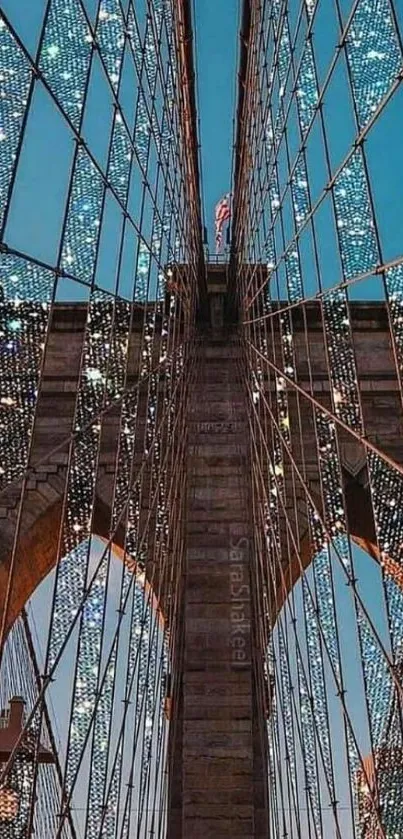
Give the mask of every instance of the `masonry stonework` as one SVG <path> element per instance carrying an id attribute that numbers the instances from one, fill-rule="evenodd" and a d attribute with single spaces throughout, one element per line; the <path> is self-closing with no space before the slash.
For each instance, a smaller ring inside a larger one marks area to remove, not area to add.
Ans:
<path id="1" fill-rule="evenodd" d="M 187 568 L 184 580 L 183 632 L 184 660 L 178 713 L 179 717 L 172 748 L 172 776 L 168 839 L 238 837 L 261 839 L 267 835 L 266 810 L 267 761 L 264 752 L 264 720 L 258 717 L 254 683 L 253 615 L 250 599 L 250 563 L 254 547 L 251 534 L 246 408 L 238 371 L 240 347 L 234 332 L 228 334 L 217 309 L 215 330 L 200 334 L 195 383 L 190 400 L 188 430 L 188 497 L 186 521 Z M 33 591 L 55 562 L 68 454 L 68 439 L 71 434 L 85 321 L 85 307 L 77 304 L 55 306 L 39 398 L 29 478 L 22 513 L 16 555 L 16 573 L 7 622 L 10 626 Z M 367 437 L 402 464 L 403 460 L 400 398 L 385 308 L 379 303 L 352 303 L 351 312 L 355 356 Z M 350 528 L 354 538 L 376 557 L 373 522 L 363 450 L 344 433 L 339 434 Z M 107 536 L 115 469 L 118 412 L 110 411 L 103 421 L 94 528 L 98 535 Z M 15 536 L 21 486 L 13 486 L 0 500 L 0 612 L 4 601 L 11 553 Z M 320 311 L 317 304 L 306 305 L 314 393 L 323 404 L 330 406 L 329 382 L 326 369 Z M 313 433 L 308 412 L 302 415 L 305 453 L 313 453 L 305 465 L 310 491 L 320 494 Z M 295 315 L 294 330 L 298 382 L 308 387 L 309 375 L 302 321 Z M 140 327 L 135 321 L 130 348 L 130 384 L 138 378 Z M 302 515 L 299 522 L 304 563 L 309 563 L 312 553 Z M 291 563 L 290 587 L 299 575 L 299 566 Z M 158 598 L 158 573 L 154 582 Z M 135 453 L 140 464 L 143 451 Z M 297 410 L 291 397 L 290 411 Z"/>
<path id="2" fill-rule="evenodd" d="M 187 529 L 187 575 L 185 591 L 184 654 L 181 712 L 181 751 L 177 753 L 173 771 L 174 791 L 170 822 L 170 839 L 184 837 L 266 837 L 263 757 L 254 717 L 253 652 L 251 634 L 252 613 L 250 576 L 251 540 L 249 453 L 244 399 L 239 370 L 239 341 L 222 331 L 203 336 L 197 356 L 195 382 L 191 396 L 189 424 Z"/>

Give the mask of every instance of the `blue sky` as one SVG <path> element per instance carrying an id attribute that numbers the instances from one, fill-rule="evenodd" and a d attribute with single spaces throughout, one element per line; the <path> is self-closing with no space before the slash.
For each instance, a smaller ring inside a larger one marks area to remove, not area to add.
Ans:
<path id="1" fill-rule="evenodd" d="M 196 0 L 193 19 L 198 99 L 199 137 L 201 156 L 203 210 L 209 238 L 210 250 L 214 249 L 214 207 L 221 196 L 230 191 L 234 119 L 236 95 L 236 73 L 240 0 L 228 0 L 218 4 L 212 0 Z M 5 235 L 5 240 L 10 246 L 52 265 L 56 262 L 61 223 L 74 147 L 73 138 L 64 120 L 56 110 L 46 90 L 39 84 L 36 88 Z M 100 163 L 104 166 L 112 112 L 112 102 L 100 70 L 93 76 L 83 129 L 84 137 Z M 36 55 L 45 7 L 44 0 L 3 0 L 2 8 L 32 56 Z M 100 254 L 96 283 L 102 287 L 112 291 L 114 239 L 118 239 L 115 225 L 108 222 L 109 256 Z M 76 285 L 68 289 L 66 281 L 60 284 L 58 299 L 80 299 L 86 291 Z M 123 87 L 123 102 L 129 101 L 130 79 Z M 86 0 L 86 8 L 91 11 L 93 3 Z M 121 294 L 129 292 L 121 282 Z"/>
<path id="2" fill-rule="evenodd" d="M 194 23 L 203 206 L 211 253 L 214 249 L 213 222 L 215 205 L 221 196 L 231 190 L 231 177 L 240 15 L 241 0 L 194 0 Z M 38 85 L 28 126 L 5 238 L 7 244 L 48 263 L 55 265 L 62 215 L 74 146 L 71 134 L 42 86 Z M 403 86 L 401 86 L 370 133 L 365 145 L 384 260 L 393 259 L 402 252 L 401 233 L 402 228 L 401 197 L 403 190 L 403 147 L 401 140 L 403 125 Z M 345 72 L 340 62 L 324 99 L 332 167 L 336 167 L 351 146 L 355 134 L 350 97 L 347 93 Z M 110 97 L 100 71 L 94 74 L 84 125 L 84 136 L 101 164 L 104 160 L 112 110 Z M 3 0 L 2 7 L 31 53 L 35 56 L 45 5 L 44 0 Z M 319 72 L 322 82 L 339 36 L 334 4 L 321 2 L 315 20 L 314 40 Z M 326 210 L 330 205 L 330 198 L 317 215 L 324 285 L 328 287 L 341 280 L 337 250 Z M 313 200 L 327 182 L 320 132 L 318 124 L 307 143 L 307 159 Z M 108 246 L 100 256 L 96 283 L 111 292 L 114 285 L 113 261 L 118 225 L 111 209 L 106 225 Z M 382 296 L 381 283 L 372 279 L 351 289 L 351 298 L 364 299 Z M 314 292 L 311 260 L 306 253 L 303 269 L 306 294 Z M 76 284 L 74 289 L 60 289 L 63 298 L 77 299 L 82 291 Z M 131 278 L 121 282 L 120 293 L 130 296 Z M 299 3 L 290 0 L 290 17 L 292 26 Z M 125 103 L 129 100 L 130 80 L 127 76 L 123 97 Z M 86 0 L 87 9 L 93 14 L 94 0 Z M 341 4 L 346 15 L 350 5 L 350 0 Z"/>
<path id="3" fill-rule="evenodd" d="M 210 252 L 214 249 L 213 236 L 214 207 L 220 197 L 231 189 L 232 155 L 235 113 L 240 0 L 195 0 L 194 27 L 204 216 L 209 238 Z M 50 264 L 55 264 L 64 199 L 73 151 L 73 140 L 63 120 L 55 110 L 46 91 L 38 84 L 27 130 L 27 143 L 22 155 L 6 236 L 7 243 Z M 403 86 L 386 108 L 382 118 L 371 133 L 365 146 L 378 219 L 384 259 L 392 259 L 402 253 L 403 134 Z M 337 167 L 350 146 L 355 132 L 342 70 L 337 70 L 326 94 L 324 105 L 329 131 L 332 166 Z M 110 98 L 100 75 L 95 81 L 84 126 L 84 134 L 99 161 L 106 155 L 105 144 L 112 112 Z M 46 0 L 3 0 L 2 7 L 31 53 L 35 55 Z M 315 24 L 316 44 L 320 44 L 320 71 L 323 75 L 339 38 L 333 3 L 322 2 Z M 118 238 L 118 222 L 111 211 L 107 227 L 109 239 L 100 257 L 96 280 L 103 289 L 112 290 L 114 279 L 115 246 Z M 307 151 L 310 181 L 314 192 L 319 193 L 327 180 L 319 132 L 312 131 Z M 336 283 L 340 278 L 336 249 L 332 250 L 330 227 L 324 215 L 320 228 L 325 284 Z M 367 556 L 360 565 L 359 552 L 355 551 L 361 575 L 368 589 L 368 600 L 379 586 L 379 571 Z M 370 280 L 357 285 L 351 296 L 367 298 L 382 290 L 380 283 Z M 64 299 L 78 299 L 77 286 L 63 291 Z M 351 613 L 345 640 L 346 651 L 354 626 Z M 342 5 L 346 14 L 351 6 L 351 0 L 343 0 Z M 304 265 L 306 282 L 309 289 L 309 269 L 307 261 Z M 374 612 L 381 620 L 381 605 L 375 602 Z M 353 674 L 354 662 L 349 661 L 348 674 Z M 86 0 L 87 7 L 95 8 L 94 0 Z M 289 4 L 295 11 L 298 5 L 296 1 Z M 125 285 L 119 292 L 126 294 Z"/>
<path id="4" fill-rule="evenodd" d="M 231 177 L 233 137 L 233 122 L 237 92 L 236 87 L 236 72 L 238 53 L 239 12 L 240 6 L 239 0 L 195 0 L 195 18 L 194 22 L 199 101 L 199 141 L 201 145 L 202 185 L 204 204 L 205 223 L 207 227 L 210 251 L 214 248 L 214 206 L 223 195 L 231 190 Z"/>

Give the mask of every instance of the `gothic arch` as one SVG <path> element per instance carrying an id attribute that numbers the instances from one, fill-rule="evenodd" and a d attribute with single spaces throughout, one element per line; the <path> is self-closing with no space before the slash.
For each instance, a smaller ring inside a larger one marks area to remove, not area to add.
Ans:
<path id="1" fill-rule="evenodd" d="M 356 478 L 348 474 L 345 481 L 344 491 L 350 538 L 379 564 L 380 556 L 375 533 L 375 526 L 369 489 Z M 288 566 L 283 572 L 283 579 L 277 581 L 276 590 L 273 594 L 273 599 L 276 604 L 276 609 L 273 615 L 275 621 L 293 587 L 299 579 L 302 573 L 311 563 L 315 555 L 315 550 L 311 542 L 308 529 L 301 534 L 299 557 L 295 553 Z M 386 562 L 388 571 L 403 588 L 403 573 L 399 565 L 392 557 L 388 557 Z M 316 498 L 318 509 L 322 509 L 320 499 Z"/>
<path id="2" fill-rule="evenodd" d="M 27 528 L 22 527 L 18 540 L 14 563 L 12 588 L 6 620 L 6 635 L 21 612 L 24 606 L 40 584 L 52 570 L 57 561 L 59 532 L 62 525 L 62 499 L 60 498 L 38 514 L 34 521 Z M 108 507 L 101 499 L 97 498 L 94 508 L 92 533 L 106 543 L 109 537 L 110 511 Z M 0 556 L 0 618 L 2 621 L 7 595 L 7 588 L 12 556 L 12 547 L 5 551 L 3 543 L 3 550 Z M 141 582 L 150 593 L 150 601 L 159 614 L 159 619 L 164 623 L 162 607 L 159 602 L 158 592 L 159 586 L 158 576 L 156 573 L 153 580 L 148 581 L 145 574 Z M 123 560 L 124 556 L 124 528 L 119 527 L 112 542 L 114 554 Z M 136 562 L 125 559 L 126 564 L 134 570 Z"/>

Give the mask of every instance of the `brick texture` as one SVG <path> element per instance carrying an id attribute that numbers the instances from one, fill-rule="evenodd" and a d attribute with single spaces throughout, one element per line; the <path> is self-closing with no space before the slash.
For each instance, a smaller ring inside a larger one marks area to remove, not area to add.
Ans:
<path id="1" fill-rule="evenodd" d="M 260 798 L 256 800 L 256 768 L 259 746 L 253 723 L 250 560 L 251 540 L 249 509 L 248 441 L 244 402 L 238 371 L 239 347 L 235 339 L 222 332 L 205 336 L 198 354 L 196 380 L 191 396 L 189 424 L 187 531 L 187 572 L 184 617 L 185 641 L 181 725 L 181 744 L 173 774 L 173 784 L 176 788 L 170 818 L 170 839 L 241 837 L 267 836 L 267 824 L 258 832 L 254 811 L 258 808 L 264 811 L 264 796 L 259 788 Z"/>
<path id="2" fill-rule="evenodd" d="M 248 456 L 244 396 L 237 377 L 237 341 L 220 328 L 201 337 L 196 384 L 191 399 L 189 420 L 186 600 L 182 617 L 185 639 L 185 651 L 179 724 L 172 734 L 173 769 L 169 821 L 169 839 L 236 836 L 262 838 L 267 836 L 265 789 L 267 781 L 266 757 L 261 754 L 259 732 L 265 722 L 257 718 L 251 665 L 250 610 L 248 588 L 250 532 Z M 0 509 L 0 618 L 4 605 L 12 546 L 16 545 L 14 577 L 6 626 L 10 626 L 31 594 L 55 563 L 68 455 L 68 437 L 71 432 L 86 314 L 84 305 L 56 306 L 39 394 L 31 464 L 42 463 L 31 473 L 19 517 L 20 486 L 13 484 L 2 495 Z M 394 459 L 403 463 L 403 431 L 400 399 L 385 307 L 377 303 L 351 304 L 353 340 L 366 435 Z M 374 526 L 362 447 L 338 429 L 350 529 L 355 539 L 375 557 Z M 306 305 L 310 358 L 308 364 L 304 321 L 293 313 L 297 377 L 302 386 L 309 387 L 311 373 L 315 395 L 325 406 L 331 403 L 319 306 Z M 119 415 L 116 408 L 103 420 L 94 531 L 105 536 L 109 529 Z M 311 493 L 321 498 L 311 409 L 308 402 L 300 399 L 306 473 Z M 130 342 L 130 386 L 138 377 L 141 312 Z M 299 513 L 298 528 L 302 562 L 309 564 L 312 554 L 306 521 Z M 299 576 L 299 564 L 290 562 L 289 587 Z M 297 401 L 290 395 L 291 422 L 296 425 Z M 145 400 L 140 398 L 139 426 L 145 419 Z M 158 568 L 154 583 L 158 598 Z M 300 458 L 296 439 L 294 457 Z M 142 450 L 135 455 L 141 463 Z M 277 353 L 281 357 L 279 335 Z M 123 534 L 117 533 L 118 546 Z M 241 589 L 238 606 L 236 592 Z"/>

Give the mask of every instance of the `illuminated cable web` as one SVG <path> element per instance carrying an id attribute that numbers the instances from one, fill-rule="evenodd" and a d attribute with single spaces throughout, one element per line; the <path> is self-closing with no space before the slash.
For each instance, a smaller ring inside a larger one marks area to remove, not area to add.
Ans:
<path id="1" fill-rule="evenodd" d="M 379 182 L 380 137 L 387 131 L 391 157 L 400 140 L 396 111 L 402 100 L 402 40 L 397 4 L 384 0 L 245 4 L 245 9 L 236 155 L 232 263 L 234 271 L 232 294 L 239 302 L 245 356 L 244 375 L 249 400 L 256 550 L 255 578 L 263 672 L 257 665 L 256 678 L 261 686 L 261 707 L 267 718 L 272 836 L 391 838 L 402 833 L 403 813 L 398 792 L 402 770 L 401 659 L 403 625 L 401 575 L 402 525 L 402 470 L 387 442 L 367 433 L 371 426 L 354 300 L 383 300 L 393 353 L 391 369 L 396 385 L 396 413 L 401 413 L 402 244 L 388 232 L 392 228 Z M 350 512 L 349 481 L 358 481 L 366 495 L 376 529 L 365 545 L 380 564 L 370 572 L 351 541 L 359 537 Z M 351 452 L 358 467 L 353 475 L 347 471 Z"/>
<path id="2" fill-rule="evenodd" d="M 4 116 L 0 130 L 0 497 L 4 500 L 0 566 L 3 602 L 0 676 L 2 708 L 21 691 L 26 703 L 22 728 L 0 761 L 0 838 L 37 836 L 130 839 L 166 835 L 170 740 L 175 720 L 183 643 L 181 642 L 188 396 L 194 376 L 195 317 L 203 284 L 198 170 L 185 3 L 170 0 L 47 0 L 35 38 L 22 38 L 16 20 L 3 16 L 0 23 L 1 100 Z M 270 829 L 274 838 L 396 839 L 402 832 L 403 469 L 388 435 L 374 437 L 360 334 L 371 328 L 371 305 L 381 307 L 390 339 L 395 414 L 401 416 L 403 362 L 403 252 L 382 183 L 381 142 L 398 162 L 400 134 L 397 114 L 402 103 L 402 30 L 395 0 L 245 0 L 230 276 L 232 302 L 238 304 L 250 432 L 255 551 L 253 597 L 258 655 L 254 659 L 260 718 L 267 721 Z M 55 335 L 67 333 L 72 367 L 57 424 L 51 416 Z M 367 530 L 351 514 L 351 493 L 365 504 Z M 370 304 L 364 330 L 353 302 L 360 297 L 383 302 Z M 43 748 L 54 750 L 53 715 L 57 719 L 57 761 L 45 766 Z M 365 561 L 353 542 L 363 545 L 377 562 Z M 35 540 L 46 536 L 42 558 Z M 29 619 L 19 615 L 27 597 Z"/>
<path id="3" fill-rule="evenodd" d="M 1 269 L 0 476 L 3 499 L 14 499 L 14 511 L 7 524 L 7 576 L 1 631 L 4 644 L 1 668 L 2 708 L 19 692 L 27 699 L 23 729 L 2 764 L 0 785 L 19 786 L 19 810 L 12 824 L 0 817 L 0 837 L 19 836 L 142 837 L 165 835 L 170 706 L 177 687 L 176 636 L 181 598 L 187 395 L 192 373 L 194 319 L 198 296 L 197 271 L 201 256 L 200 209 L 196 180 L 197 160 L 189 143 L 188 96 L 181 83 L 188 72 L 184 48 L 185 30 L 180 8 L 170 2 L 51 0 L 45 3 L 35 46 L 20 37 L 17 22 L 2 15 L 0 25 L 1 92 L 4 109 L 1 139 Z M 19 549 L 29 523 L 33 477 L 48 466 L 55 476 L 41 515 L 56 515 L 58 530 L 47 575 L 31 605 L 41 636 L 32 649 L 40 662 L 37 689 L 10 681 L 10 650 L 21 644 L 19 620 L 10 630 L 14 597 L 19 581 Z M 68 425 L 62 420 L 53 446 L 43 445 L 44 389 L 52 347 L 51 329 L 72 301 L 83 329 Z M 45 153 L 55 166 L 55 182 L 42 171 L 43 194 L 38 194 L 38 214 L 42 213 L 46 236 L 31 237 L 26 206 L 21 208 L 21 178 L 33 185 Z M 62 720 L 58 749 L 58 780 L 46 776 L 39 757 L 48 735 L 47 703 L 49 698 Z M 109 495 L 100 535 L 97 530 L 105 467 L 105 449 L 110 444 L 115 454 L 108 466 Z M 21 762 L 22 744 L 30 736 L 29 778 L 13 778 Z"/>

